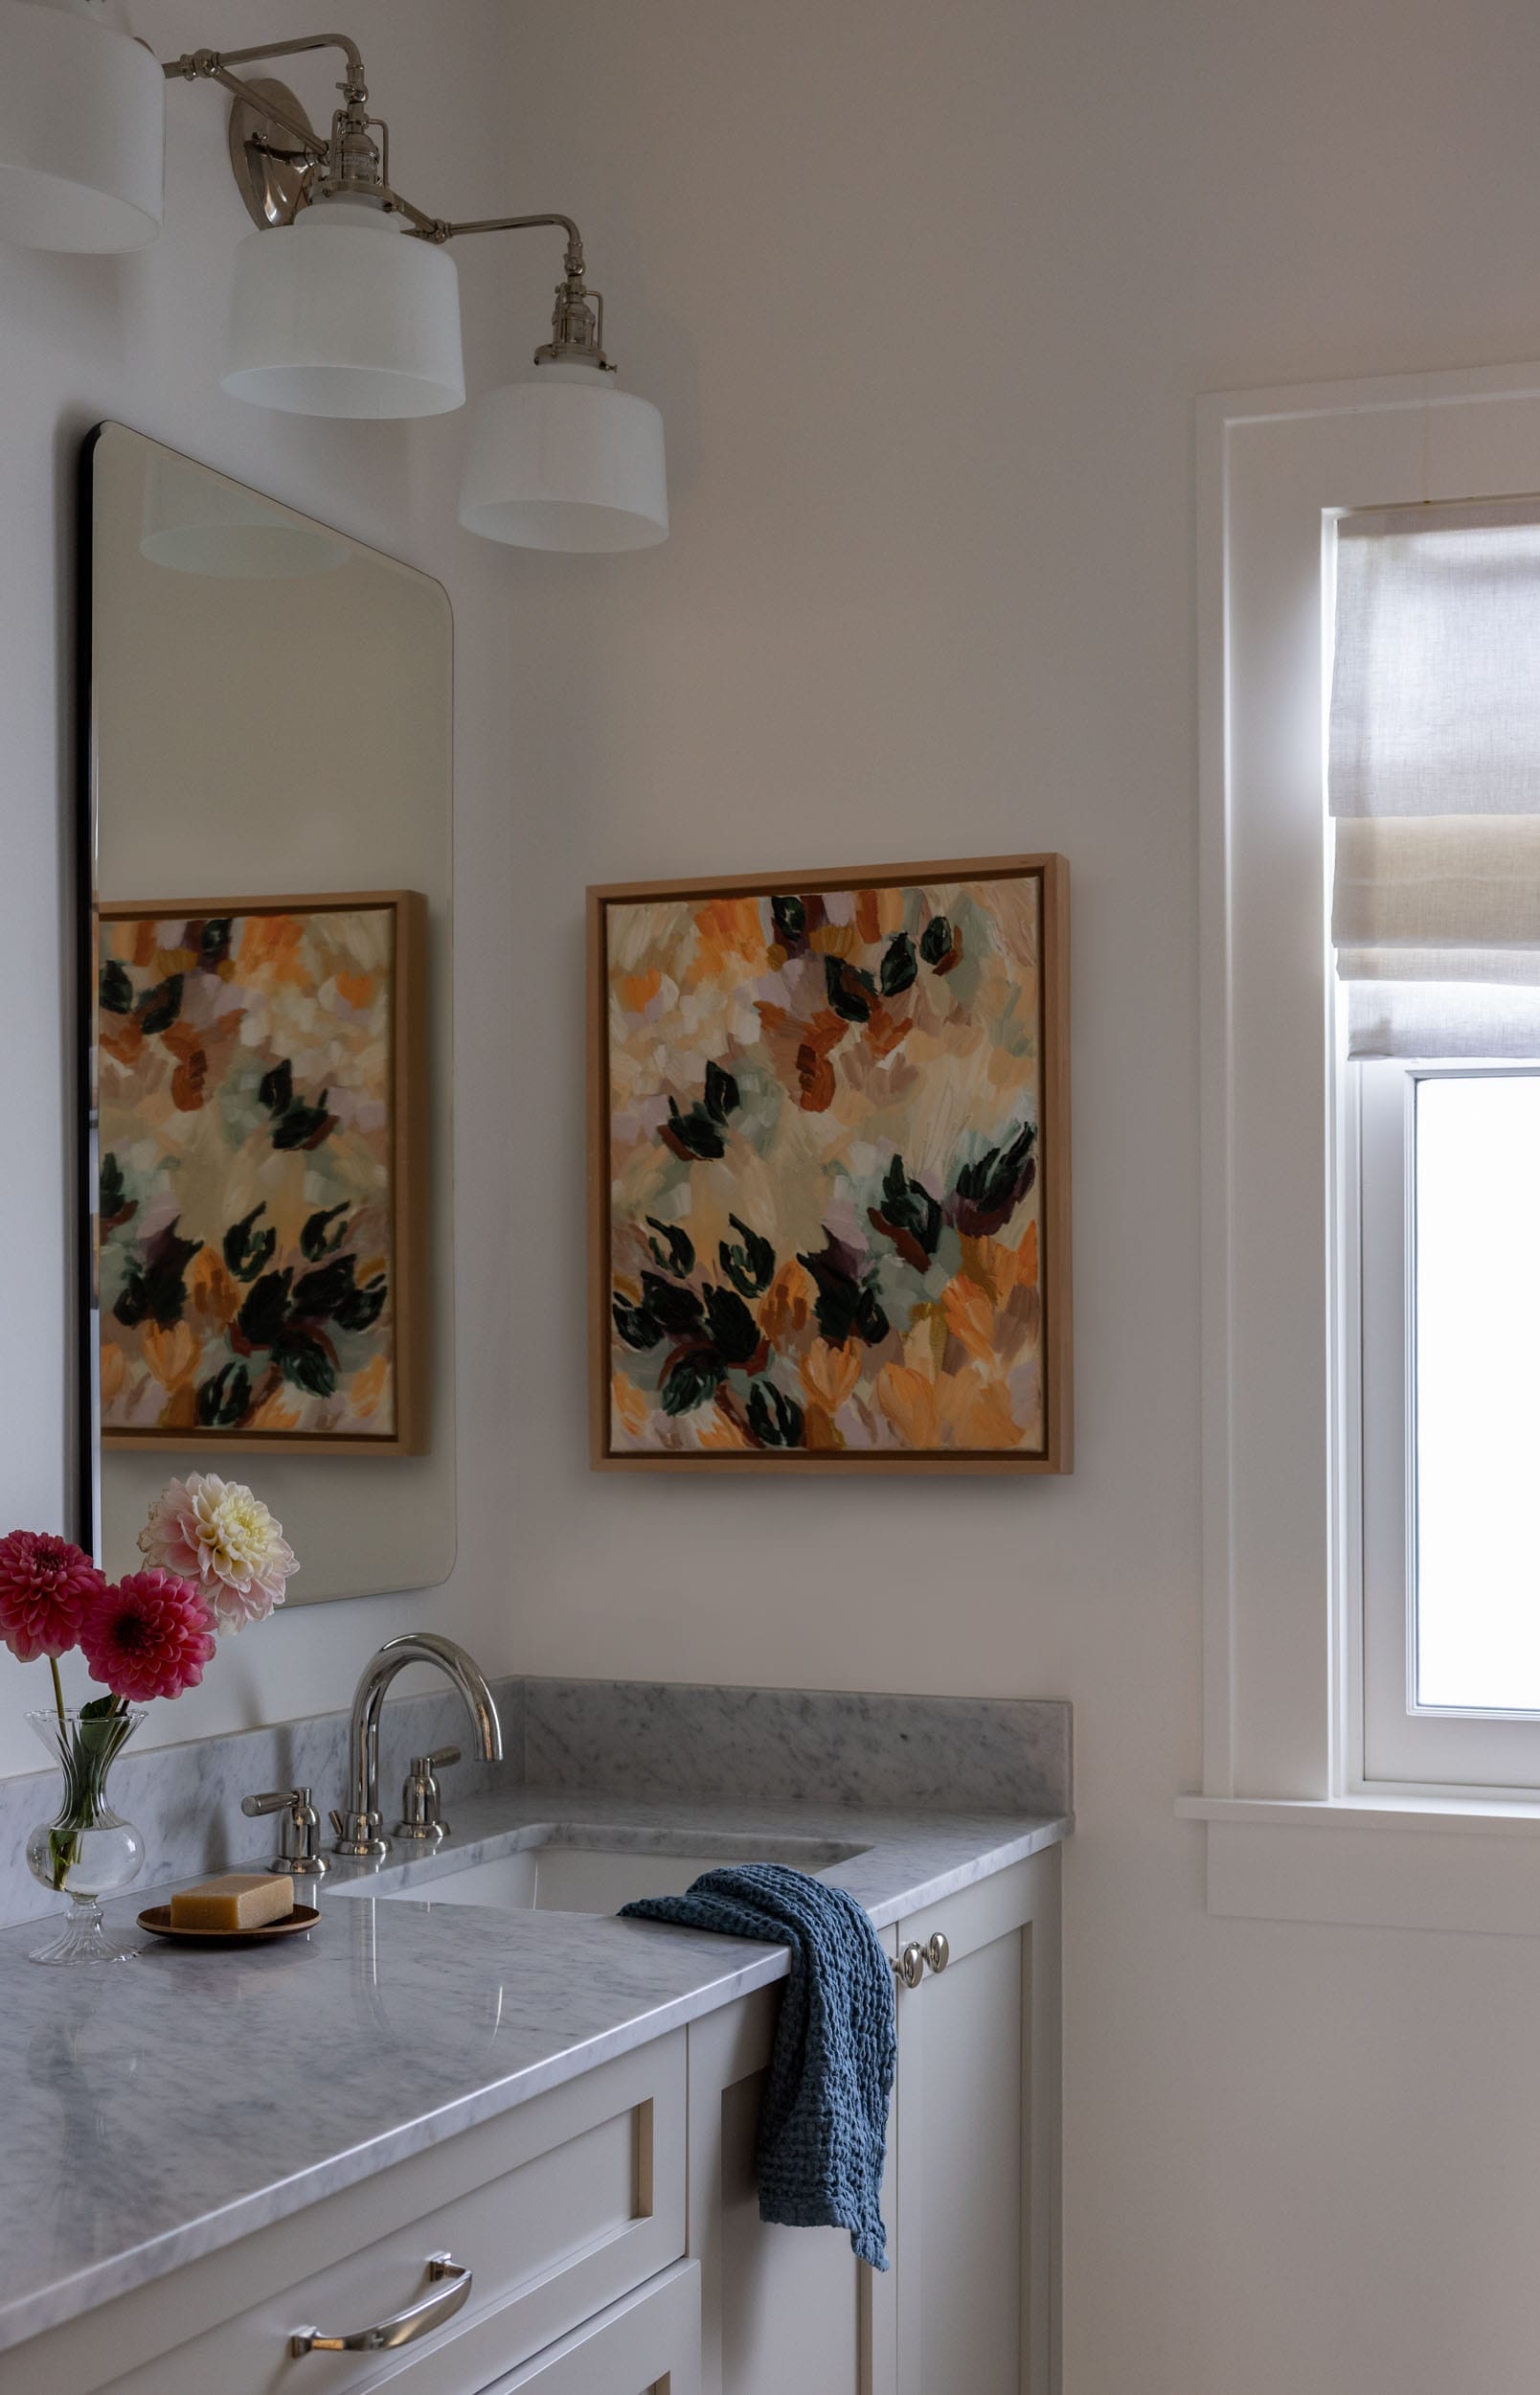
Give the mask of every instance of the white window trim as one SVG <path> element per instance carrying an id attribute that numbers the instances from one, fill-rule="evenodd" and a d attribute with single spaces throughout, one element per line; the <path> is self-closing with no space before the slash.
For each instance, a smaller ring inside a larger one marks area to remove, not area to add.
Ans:
<path id="1" fill-rule="evenodd" d="M 1328 1218 L 1335 1161 L 1321 814 L 1325 627 L 1322 519 L 1335 510 L 1540 490 L 1540 363 L 1212 397 L 1198 409 L 1201 1046 L 1203 1144 L 1204 1793 L 1180 1799 L 1178 1813 L 1207 1824 L 1210 1911 L 1256 1917 L 1540 1933 L 1540 1805 L 1485 1793 L 1362 1782 L 1353 1725 L 1359 1699 L 1352 1542 L 1333 1515 L 1336 1444 L 1354 1435 L 1351 1400 L 1328 1423 L 1324 1393 L 1352 1388 L 1351 1358 L 1329 1355 L 1341 1311 L 1331 1278 L 1353 1244 Z"/>

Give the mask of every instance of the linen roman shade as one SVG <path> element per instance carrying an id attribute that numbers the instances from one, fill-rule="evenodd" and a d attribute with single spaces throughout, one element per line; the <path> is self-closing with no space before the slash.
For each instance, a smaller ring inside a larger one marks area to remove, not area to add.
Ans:
<path id="1" fill-rule="evenodd" d="M 1343 516 L 1337 527 L 1337 587 L 1328 748 L 1328 794 L 1335 830 L 1332 930 L 1352 1056 L 1540 1056 L 1540 500 L 1370 511 Z"/>

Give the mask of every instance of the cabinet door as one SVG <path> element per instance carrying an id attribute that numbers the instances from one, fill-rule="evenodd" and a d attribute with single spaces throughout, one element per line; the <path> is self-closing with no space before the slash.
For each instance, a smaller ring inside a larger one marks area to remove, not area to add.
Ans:
<path id="1" fill-rule="evenodd" d="M 876 2274 L 854 2258 L 846 2230 L 769 2226 L 759 2220 L 755 2146 L 761 2093 L 781 1994 L 778 1986 L 691 2023 L 690 2034 L 690 2247 L 702 2270 L 702 2395 L 783 2395 L 792 2388 L 813 2395 L 893 2395 L 894 2274 Z M 884 2194 L 885 2216 L 891 2220 L 894 2190 L 891 2156 Z"/>
<path id="2" fill-rule="evenodd" d="M 928 1967 L 917 1988 L 900 1987 L 894 2144 L 896 2162 L 895 2241 L 897 2320 L 897 2395 L 1054 2395 L 1058 2384 L 1056 2310 L 1058 1935 L 1056 1850 L 1014 1867 L 899 1924 L 898 1949 L 944 1936 L 950 1950 L 940 1973 Z"/>

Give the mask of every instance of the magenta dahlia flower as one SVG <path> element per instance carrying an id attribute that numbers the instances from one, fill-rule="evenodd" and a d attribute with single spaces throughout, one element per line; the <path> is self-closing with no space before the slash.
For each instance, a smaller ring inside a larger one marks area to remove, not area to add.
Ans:
<path id="1" fill-rule="evenodd" d="M 106 1586 L 104 1576 L 79 1547 L 56 1536 L 16 1530 L 0 1540 L 0 1639 L 20 1661 L 57 1656 L 73 1650 L 79 1641 L 85 1609 Z"/>
<path id="2" fill-rule="evenodd" d="M 174 1698 L 201 1681 L 203 1669 L 216 1651 L 213 1618 L 208 1603 L 192 1584 L 157 1569 L 146 1569 L 103 1588 L 85 1611 L 79 1638 L 91 1677 L 130 1702 L 145 1702 L 156 1697 Z"/>

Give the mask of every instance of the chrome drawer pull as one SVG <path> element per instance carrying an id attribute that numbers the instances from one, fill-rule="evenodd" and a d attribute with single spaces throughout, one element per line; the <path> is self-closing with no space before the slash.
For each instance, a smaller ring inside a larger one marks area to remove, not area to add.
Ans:
<path id="1" fill-rule="evenodd" d="M 298 2358 L 314 2351 L 342 2352 L 373 2352 L 399 2348 L 426 2335 L 451 2318 L 468 2298 L 472 2282 L 472 2270 L 457 2265 L 446 2252 L 430 2256 L 426 2267 L 430 2280 L 439 2284 L 437 2290 L 388 2319 L 348 2336 L 328 2337 L 310 2327 L 294 2332 L 289 2340 L 291 2356 Z"/>

